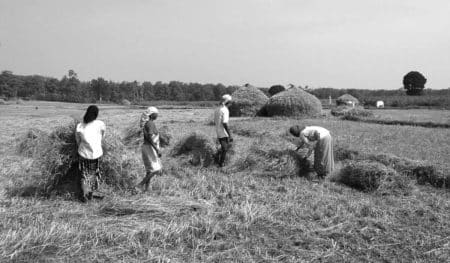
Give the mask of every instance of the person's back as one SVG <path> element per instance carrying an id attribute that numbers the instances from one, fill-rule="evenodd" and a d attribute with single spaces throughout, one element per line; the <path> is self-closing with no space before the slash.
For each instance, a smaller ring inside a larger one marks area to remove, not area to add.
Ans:
<path id="1" fill-rule="evenodd" d="M 306 126 L 302 131 L 301 133 L 305 135 L 305 136 L 309 138 L 314 137 L 314 133 L 316 132 L 319 134 L 319 138 L 321 139 L 331 134 L 330 133 L 327 129 L 319 126 Z"/>
<path id="2" fill-rule="evenodd" d="M 86 159 L 91 159 L 91 160 L 99 158 L 103 155 L 102 142 L 102 138 L 105 131 L 105 125 L 103 121 L 98 120 L 94 120 L 86 124 L 83 122 L 78 124 L 76 128 L 76 132 L 79 139 L 80 140 L 78 150 L 78 154 L 82 157 Z"/>

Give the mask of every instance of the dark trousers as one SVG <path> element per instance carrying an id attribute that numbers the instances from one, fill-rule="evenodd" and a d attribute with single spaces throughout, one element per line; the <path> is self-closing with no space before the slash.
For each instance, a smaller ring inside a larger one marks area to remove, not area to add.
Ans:
<path id="1" fill-rule="evenodd" d="M 218 139 L 221 146 L 219 151 L 218 154 L 218 160 L 219 166 L 224 166 L 226 158 L 227 150 L 228 152 L 230 144 L 229 142 L 229 138 L 227 137 L 223 137 L 225 138 L 220 138 Z"/>

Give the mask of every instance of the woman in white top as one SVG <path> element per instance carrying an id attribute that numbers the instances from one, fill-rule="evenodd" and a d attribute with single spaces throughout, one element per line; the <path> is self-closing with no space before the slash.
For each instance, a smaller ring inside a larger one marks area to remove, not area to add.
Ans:
<path id="1" fill-rule="evenodd" d="M 323 178 L 331 173 L 334 169 L 334 160 L 333 145 L 332 138 L 330 132 L 326 129 L 322 127 L 316 126 L 302 126 L 296 125 L 291 127 L 289 131 L 292 135 L 296 137 L 300 137 L 301 141 L 299 145 L 296 150 L 306 147 L 310 148 L 309 149 L 305 157 L 305 159 L 309 157 L 313 151 L 313 147 L 312 143 L 316 142 L 314 149 L 314 168 L 319 178 Z"/>
<path id="2" fill-rule="evenodd" d="M 100 175 L 99 158 L 103 155 L 102 142 L 106 128 L 104 122 L 97 120 L 99 110 L 97 106 L 91 104 L 88 108 L 83 118 L 83 121 L 77 125 L 75 134 L 78 147 L 79 163 L 79 169 L 81 173 L 80 183 L 81 187 L 81 193 L 80 200 L 84 202 L 88 199 L 92 199 L 93 191 L 98 190 L 98 182 Z"/>
<path id="3" fill-rule="evenodd" d="M 159 133 L 156 126 L 154 122 L 158 116 L 158 109 L 155 107 L 150 107 L 141 115 L 141 124 L 140 124 L 143 129 L 143 133 L 144 139 L 142 146 L 142 157 L 146 172 L 146 175 L 143 180 L 139 183 L 138 187 L 143 191 L 147 191 L 149 187 L 150 181 L 156 174 L 160 174 L 162 170 L 161 155 L 161 150 L 160 146 Z"/>

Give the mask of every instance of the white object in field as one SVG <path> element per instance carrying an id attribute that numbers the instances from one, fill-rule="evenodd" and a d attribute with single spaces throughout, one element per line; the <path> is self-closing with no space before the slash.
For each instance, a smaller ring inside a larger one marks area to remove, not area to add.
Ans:
<path id="1" fill-rule="evenodd" d="M 376 107 L 379 108 L 384 108 L 384 102 L 382 101 L 377 101 L 376 103 Z"/>
<path id="2" fill-rule="evenodd" d="M 332 99 L 330 94 L 329 99 L 329 105 L 332 105 Z"/>

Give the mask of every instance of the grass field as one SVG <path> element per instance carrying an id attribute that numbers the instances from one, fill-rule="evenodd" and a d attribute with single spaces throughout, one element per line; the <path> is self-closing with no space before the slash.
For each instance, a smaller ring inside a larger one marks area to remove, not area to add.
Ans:
<path id="1" fill-rule="evenodd" d="M 333 118 L 298 120 L 279 118 L 232 119 L 230 125 L 235 131 L 235 155 L 226 169 L 192 167 L 168 155 L 170 148 L 164 150 L 163 163 L 167 171 L 164 176 L 154 178 L 149 193 L 135 195 L 125 192 L 110 192 L 105 200 L 82 204 L 63 197 L 42 198 L 38 197 L 26 198 L 5 195 L 5 189 L 24 181 L 33 170 L 31 159 L 16 155 L 15 148 L 21 135 L 32 127 L 50 131 L 55 127 L 71 121 L 72 116 L 80 119 L 87 105 L 26 101 L 24 105 L 0 105 L 0 186 L 0 262 L 262 262 L 447 262 L 450 257 L 450 194 L 448 190 L 413 184 L 411 191 L 404 195 L 386 195 L 360 192 L 328 180 L 320 183 L 302 178 L 275 179 L 271 176 L 264 176 L 256 170 L 239 171 L 234 164 L 243 158 L 251 147 L 261 142 L 261 137 L 273 141 L 276 149 L 295 148 L 289 142 L 280 139 L 290 125 L 300 122 L 323 126 L 331 131 L 337 145 L 369 153 L 390 153 L 403 157 L 426 161 L 449 173 L 450 130 L 402 126 L 393 126 L 343 121 Z M 162 109 L 156 125 L 169 125 L 175 142 L 191 131 L 200 130 L 214 137 L 214 127 L 206 124 L 212 110 L 204 109 Z M 109 132 L 123 133 L 125 128 L 137 122 L 141 110 L 111 105 L 100 106 L 100 118 L 106 122 Z M 414 111 L 415 115 L 405 116 L 403 110 L 376 111 L 385 117 L 406 118 L 434 118 L 438 121 L 448 121 L 448 111 Z M 143 165 L 132 167 L 143 175 Z M 131 153 L 140 156 L 139 149 L 130 149 Z"/>

